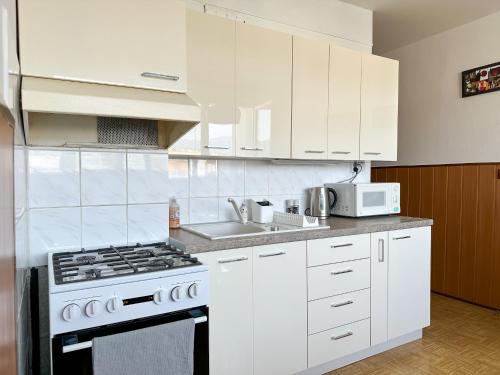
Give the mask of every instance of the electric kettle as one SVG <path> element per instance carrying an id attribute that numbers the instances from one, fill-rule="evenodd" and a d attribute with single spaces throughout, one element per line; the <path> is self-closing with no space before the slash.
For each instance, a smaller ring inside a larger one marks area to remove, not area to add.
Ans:
<path id="1" fill-rule="evenodd" d="M 310 195 L 310 208 L 306 209 L 305 214 L 311 216 L 322 218 L 326 218 L 330 216 L 331 210 L 334 206 L 337 200 L 337 195 L 335 191 L 331 188 L 319 187 L 314 187 L 309 189 Z"/>

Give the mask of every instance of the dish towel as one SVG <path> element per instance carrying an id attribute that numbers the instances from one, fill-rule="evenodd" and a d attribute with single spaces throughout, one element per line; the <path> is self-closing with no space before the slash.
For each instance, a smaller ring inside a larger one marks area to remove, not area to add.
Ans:
<path id="1" fill-rule="evenodd" d="M 93 354 L 93 375 L 193 375 L 193 367 L 194 336 L 195 324 L 194 319 L 188 319 L 108 336 L 94 338 L 92 342 Z"/>

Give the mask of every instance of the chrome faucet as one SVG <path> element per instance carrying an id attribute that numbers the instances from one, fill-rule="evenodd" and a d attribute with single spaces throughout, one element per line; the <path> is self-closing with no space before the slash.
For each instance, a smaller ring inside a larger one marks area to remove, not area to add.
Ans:
<path id="1" fill-rule="evenodd" d="M 245 224 L 248 222 L 248 211 L 247 207 L 244 202 L 241 205 L 239 209 L 236 202 L 233 198 L 229 197 L 227 202 L 231 203 L 238 217 L 240 223 Z"/>

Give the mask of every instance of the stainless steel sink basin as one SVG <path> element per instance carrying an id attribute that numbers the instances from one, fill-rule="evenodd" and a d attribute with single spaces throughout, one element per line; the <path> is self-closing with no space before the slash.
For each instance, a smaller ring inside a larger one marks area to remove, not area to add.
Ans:
<path id="1" fill-rule="evenodd" d="M 220 222 L 216 223 L 206 223 L 198 224 L 182 225 L 181 228 L 185 230 L 206 238 L 212 240 L 234 238 L 269 234 L 274 233 L 310 230 L 325 229 L 329 228 L 328 226 L 324 226 L 304 228 L 289 225 L 273 224 L 259 224 L 250 222 L 246 224 L 242 224 L 238 222 Z"/>

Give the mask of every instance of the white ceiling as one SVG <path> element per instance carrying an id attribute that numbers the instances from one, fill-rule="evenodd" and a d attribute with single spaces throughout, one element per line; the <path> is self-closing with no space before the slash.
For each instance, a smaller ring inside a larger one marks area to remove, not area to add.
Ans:
<path id="1" fill-rule="evenodd" d="M 500 11 L 500 0 L 340 0 L 342 1 L 374 11 L 374 52 L 380 54 L 403 46 L 444 31 L 470 22 L 493 13 Z"/>

